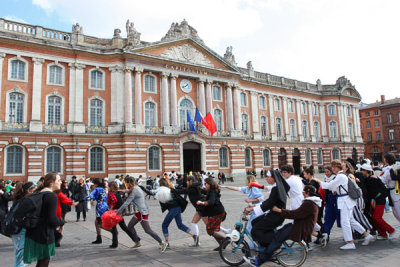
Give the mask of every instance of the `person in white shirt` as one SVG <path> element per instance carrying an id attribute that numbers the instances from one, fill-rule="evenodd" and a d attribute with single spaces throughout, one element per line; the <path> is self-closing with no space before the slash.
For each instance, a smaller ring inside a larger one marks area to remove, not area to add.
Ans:
<path id="1" fill-rule="evenodd" d="M 319 180 L 320 186 L 324 189 L 328 189 L 334 192 L 336 192 L 338 197 L 337 202 L 338 209 L 340 210 L 340 217 L 342 230 L 344 239 L 347 243 L 339 248 L 344 250 L 349 249 L 356 249 L 354 242 L 352 234 L 352 228 L 356 231 L 365 236 L 365 238 L 362 245 L 368 245 L 374 238 L 372 235 L 368 234 L 362 226 L 354 219 L 353 214 L 353 209 L 356 204 L 355 200 L 349 197 L 347 193 L 348 189 L 348 178 L 342 170 L 343 166 L 340 160 L 333 160 L 331 163 L 332 170 L 336 177 L 335 179 L 329 182 L 320 182 Z"/>
<path id="2" fill-rule="evenodd" d="M 121 181 L 123 177 L 122 178 L 122 174 L 121 176 L 118 175 L 116 176 L 114 181 L 115 181 L 118 187 L 119 189 L 123 183 L 122 181 Z"/>
<path id="3" fill-rule="evenodd" d="M 281 169 L 282 176 L 286 179 L 286 181 L 290 187 L 288 194 L 289 194 L 290 200 L 290 210 L 295 210 L 300 207 L 302 203 L 304 198 L 303 194 L 303 190 L 304 186 L 300 177 L 292 175 L 294 174 L 294 170 L 292 166 L 290 165 L 283 165 Z"/>
<path id="4" fill-rule="evenodd" d="M 384 168 L 383 167 L 382 172 L 380 177 L 382 181 L 386 186 L 389 190 L 389 196 L 391 201 L 393 205 L 392 210 L 394 216 L 400 223 L 400 202 L 399 181 L 394 180 L 392 176 L 391 175 L 391 171 L 395 177 L 393 165 L 395 165 L 396 161 L 395 156 L 391 153 L 386 153 L 384 156 L 384 162 L 388 166 Z M 399 172 L 400 174 L 400 171 L 396 171 Z"/>

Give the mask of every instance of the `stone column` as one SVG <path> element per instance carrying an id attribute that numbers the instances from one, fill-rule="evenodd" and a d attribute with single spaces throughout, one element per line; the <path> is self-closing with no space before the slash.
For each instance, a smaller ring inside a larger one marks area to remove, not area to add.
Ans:
<path id="1" fill-rule="evenodd" d="M 128 112 L 127 108 L 128 102 L 127 104 L 128 99 L 126 94 L 130 94 L 126 91 L 130 85 L 126 85 L 130 77 L 131 80 L 131 71 L 133 68 L 124 67 L 122 66 L 116 65 L 109 68 L 111 75 L 111 112 L 111 121 L 108 127 L 108 132 L 112 134 L 115 133 L 121 133 L 123 130 L 123 123 L 126 126 L 125 131 L 131 131 L 131 124 L 127 123 L 127 120 L 129 120 L 129 115 L 125 113 Z M 132 122 L 132 110 L 131 115 L 130 121 Z M 132 89 L 131 91 L 131 102 L 132 100 Z M 121 104 L 123 104 L 124 108 L 121 108 Z M 132 102 L 129 104 L 132 105 Z"/>
<path id="2" fill-rule="evenodd" d="M 75 111 L 76 89 L 75 82 L 76 70 L 75 63 L 69 63 L 69 74 L 70 72 L 69 79 L 69 118 L 67 126 L 67 132 L 69 133 L 73 133 L 73 127 L 75 120 Z"/>
<path id="3" fill-rule="evenodd" d="M 87 67 L 83 64 L 75 63 L 69 63 L 70 71 L 70 91 L 69 98 L 70 96 L 69 109 L 69 116 L 70 114 L 69 122 L 67 126 L 67 131 L 70 133 L 85 133 L 85 126 L 83 123 L 83 94 L 84 68 Z"/>
<path id="4" fill-rule="evenodd" d="M 270 127 L 270 131 L 272 139 L 272 140 L 276 140 L 277 139 L 275 131 L 275 123 L 274 108 L 273 97 L 272 95 L 268 95 L 269 103 L 269 109 L 270 117 L 269 115 Z"/>
<path id="5" fill-rule="evenodd" d="M 288 112 L 287 99 L 288 98 L 284 97 L 282 99 L 282 103 L 284 115 L 284 131 L 286 138 L 286 140 L 289 140 L 290 137 L 289 126 Z"/>
<path id="6" fill-rule="evenodd" d="M 2 80 L 3 74 L 2 76 L 3 70 L 3 62 L 6 54 L 2 52 L 0 52 L 0 75 L 1 73 L 0 78 L 0 111 L 1 109 L 1 103 L 2 87 Z M 0 121 L 0 126 L 1 124 L 1 119 Z M 7 119 L 4 120 L 7 121 Z M 1 126 L 0 128 L 1 130 Z"/>
<path id="7" fill-rule="evenodd" d="M 204 116 L 205 118 L 206 114 L 206 110 L 205 95 L 205 91 L 204 84 L 205 80 L 203 79 L 199 79 L 198 84 L 198 93 L 199 109 L 203 117 Z"/>
<path id="8" fill-rule="evenodd" d="M 296 106 L 297 118 L 298 134 L 300 141 L 304 141 L 304 138 L 302 130 L 302 126 L 301 111 L 301 101 L 297 99 L 296 100 Z"/>
<path id="9" fill-rule="evenodd" d="M 227 84 L 226 89 L 226 105 L 227 109 L 225 113 L 227 117 L 227 129 L 230 131 L 234 129 L 234 116 L 232 98 L 232 86 L 231 84 Z"/>
<path id="10" fill-rule="evenodd" d="M 340 128 L 339 135 L 342 141 L 343 141 L 344 137 L 344 130 L 343 123 L 344 125 L 343 109 L 341 103 L 337 103 L 338 116 L 338 120 L 339 120 L 338 124 Z"/>
<path id="11" fill-rule="evenodd" d="M 130 66 L 126 66 L 125 69 L 124 90 L 124 116 L 125 132 L 131 132 L 132 130 L 132 100 L 133 102 L 132 95 L 132 75 L 133 67 Z"/>
<path id="12" fill-rule="evenodd" d="M 255 139 L 261 139 L 260 129 L 259 120 L 259 111 L 258 106 L 259 108 L 258 101 L 258 95 L 256 92 L 252 92 L 250 93 L 251 97 L 251 116 L 249 116 L 249 118 L 251 117 L 252 123 L 252 127 Z"/>
<path id="13" fill-rule="evenodd" d="M 34 62 L 33 67 L 33 78 L 32 101 L 32 115 L 30 123 L 30 131 L 35 132 L 41 132 L 42 130 L 41 113 L 41 107 L 42 101 L 41 97 L 42 75 L 42 67 L 45 60 L 41 58 L 32 58 L 33 62 Z"/>
<path id="14" fill-rule="evenodd" d="M 316 141 L 314 131 L 313 125 L 314 125 L 313 121 L 313 117 L 312 102 L 309 101 L 308 103 L 309 111 L 309 121 L 310 137 L 313 143 L 314 142 Z"/>
<path id="15" fill-rule="evenodd" d="M 169 103 L 168 84 L 168 79 L 169 73 L 163 72 L 161 76 L 161 92 L 160 96 L 161 100 L 161 113 L 162 123 L 162 127 L 169 127 L 170 125 Z"/>
<path id="16" fill-rule="evenodd" d="M 75 98 L 76 96 L 75 105 L 76 110 L 75 113 L 75 122 L 83 124 L 83 91 L 84 83 L 83 85 L 84 79 L 84 70 L 86 66 L 82 64 L 76 64 L 76 72 L 75 81 L 76 91 Z"/>
<path id="17" fill-rule="evenodd" d="M 170 99 L 171 97 L 170 105 L 171 125 L 174 127 L 172 128 L 177 128 L 178 124 L 177 115 L 177 95 L 176 80 L 178 76 L 178 75 L 173 73 L 171 74 L 170 85 Z"/>
<path id="18" fill-rule="evenodd" d="M 354 133 L 356 141 L 357 142 L 363 142 L 361 135 L 360 121 L 359 112 L 358 108 L 355 106 L 353 106 L 353 111 Z"/>
<path id="19" fill-rule="evenodd" d="M 321 133 L 321 137 L 322 137 L 324 142 L 326 142 L 328 141 L 327 132 L 327 125 L 325 111 L 325 105 L 326 104 L 322 103 L 320 105 L 320 121 Z"/>
<path id="20" fill-rule="evenodd" d="M 142 106 L 142 77 L 141 75 L 143 71 L 143 67 L 139 66 L 136 66 L 135 69 L 135 122 L 136 126 L 141 125 L 143 125 Z"/>
<path id="21" fill-rule="evenodd" d="M 345 138 L 344 142 L 345 141 L 349 142 L 350 140 L 348 129 L 348 122 L 347 107 L 346 105 L 342 105 L 343 112 L 344 124 L 344 134 Z"/>
<path id="22" fill-rule="evenodd" d="M 239 88 L 235 86 L 233 90 L 233 102 L 234 120 L 234 127 L 237 131 L 241 130 L 240 119 L 241 110 L 240 105 L 240 93 Z"/>
<path id="23" fill-rule="evenodd" d="M 208 79 L 207 78 L 206 87 L 206 114 L 209 114 L 207 113 L 212 112 L 212 81 Z"/>

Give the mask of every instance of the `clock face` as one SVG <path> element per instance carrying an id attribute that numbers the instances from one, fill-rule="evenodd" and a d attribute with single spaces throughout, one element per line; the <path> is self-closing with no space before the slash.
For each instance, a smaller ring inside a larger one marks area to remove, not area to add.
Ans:
<path id="1" fill-rule="evenodd" d="M 189 80 L 185 79 L 181 80 L 180 84 L 180 88 L 181 88 L 183 92 L 187 93 L 191 92 L 192 88 L 192 84 Z"/>

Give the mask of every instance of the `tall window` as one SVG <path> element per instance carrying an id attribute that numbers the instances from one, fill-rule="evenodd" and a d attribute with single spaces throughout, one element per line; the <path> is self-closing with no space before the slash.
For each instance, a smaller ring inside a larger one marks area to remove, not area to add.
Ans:
<path id="1" fill-rule="evenodd" d="M 388 114 L 387 115 L 388 123 L 392 123 L 392 114 L 390 113 Z"/>
<path id="2" fill-rule="evenodd" d="M 379 120 L 375 120 L 375 128 L 379 128 L 380 126 Z"/>
<path id="3" fill-rule="evenodd" d="M 311 165 L 311 151 L 310 149 L 306 149 L 305 154 L 306 165 Z"/>
<path id="4" fill-rule="evenodd" d="M 245 151 L 245 167 L 250 167 L 252 166 L 251 157 L 251 150 L 250 148 L 246 148 Z"/>
<path id="5" fill-rule="evenodd" d="M 150 170 L 160 170 L 160 148 L 156 146 L 151 146 L 148 151 L 149 171 Z"/>
<path id="6" fill-rule="evenodd" d="M 12 79 L 25 80 L 25 62 L 24 62 L 20 60 L 13 60 L 11 63 L 11 77 Z"/>
<path id="7" fill-rule="evenodd" d="M 242 131 L 246 134 L 248 134 L 249 129 L 248 128 L 248 115 L 246 114 L 242 114 Z"/>
<path id="8" fill-rule="evenodd" d="M 261 127 L 261 132 L 262 136 L 266 136 L 267 134 L 267 120 L 265 116 L 261 116 L 261 121 L 260 119 Z"/>
<path id="9" fill-rule="evenodd" d="M 247 106 L 247 103 L 246 94 L 243 92 L 240 93 L 241 106 Z"/>
<path id="10" fill-rule="evenodd" d="M 323 156 L 322 149 L 318 149 L 317 152 L 317 164 L 322 165 L 323 163 Z"/>
<path id="11" fill-rule="evenodd" d="M 222 100 L 222 88 L 218 86 L 213 86 L 213 100 L 220 101 Z"/>
<path id="12" fill-rule="evenodd" d="M 264 96 L 259 96 L 259 105 L 260 109 L 266 109 L 266 101 Z"/>
<path id="13" fill-rule="evenodd" d="M 103 154 L 104 152 L 102 148 L 100 147 L 92 147 L 90 150 L 90 171 L 93 172 L 102 172 L 104 171 L 103 162 Z"/>
<path id="14" fill-rule="evenodd" d="M 302 122 L 302 130 L 304 138 L 308 138 L 308 131 L 307 122 L 308 121 L 304 120 Z"/>
<path id="15" fill-rule="evenodd" d="M 329 122 L 329 129 L 330 137 L 333 138 L 337 138 L 338 136 L 337 129 L 337 125 L 336 121 L 333 121 Z"/>
<path id="16" fill-rule="evenodd" d="M 302 114 L 307 114 L 307 107 L 305 102 L 302 102 L 301 105 L 301 110 Z"/>
<path id="17" fill-rule="evenodd" d="M 366 123 L 366 128 L 369 129 L 371 128 L 371 123 L 372 122 L 368 121 Z"/>
<path id="18" fill-rule="evenodd" d="M 46 155 L 47 162 L 46 171 L 47 173 L 52 172 L 56 172 L 60 173 L 61 171 L 61 148 L 54 146 L 47 148 Z"/>
<path id="19" fill-rule="evenodd" d="M 375 146 L 373 148 L 374 153 L 378 153 L 378 148 L 379 147 Z"/>
<path id="20" fill-rule="evenodd" d="M 381 141 L 381 132 L 376 132 L 376 137 L 377 141 Z"/>
<path id="21" fill-rule="evenodd" d="M 277 137 L 281 137 L 282 135 L 282 129 L 281 120 L 280 118 L 276 118 L 276 131 Z"/>
<path id="22" fill-rule="evenodd" d="M 21 123 L 23 122 L 24 114 L 24 95 L 20 93 L 10 93 L 9 96 L 9 120 L 10 122 Z"/>
<path id="23" fill-rule="evenodd" d="M 193 106 L 192 102 L 187 99 L 185 99 L 181 101 L 180 106 L 180 123 L 181 129 L 185 131 L 189 130 L 189 127 L 187 119 L 187 113 L 189 113 L 193 119 Z"/>
<path id="24" fill-rule="evenodd" d="M 290 131 L 290 135 L 292 138 L 296 137 L 296 124 L 294 119 L 290 119 L 289 127 Z"/>
<path id="25" fill-rule="evenodd" d="M 313 107 L 313 114 L 314 116 L 318 116 L 318 108 L 317 104 L 314 103 L 312 107 Z"/>
<path id="26" fill-rule="evenodd" d="M 156 125 L 155 122 L 156 106 L 154 103 L 150 102 L 146 102 L 145 105 L 145 126 L 148 127 L 153 127 Z"/>
<path id="27" fill-rule="evenodd" d="M 156 92 L 156 81 L 155 83 L 156 78 L 154 76 L 147 74 L 144 78 L 144 91 L 147 92 Z"/>
<path id="28" fill-rule="evenodd" d="M 317 139 L 320 137 L 319 123 L 316 121 L 314 123 L 314 134 Z"/>
<path id="29" fill-rule="evenodd" d="M 336 160 L 336 159 L 340 160 L 340 154 L 339 149 L 333 149 L 332 152 L 332 160 Z"/>
<path id="30" fill-rule="evenodd" d="M 368 141 L 371 142 L 372 140 L 372 134 L 370 131 L 367 135 Z"/>
<path id="31" fill-rule="evenodd" d="M 348 123 L 348 128 L 349 136 L 352 140 L 353 137 L 353 126 L 351 122 Z"/>
<path id="32" fill-rule="evenodd" d="M 49 83 L 54 84 L 61 85 L 62 83 L 62 68 L 59 66 L 53 65 L 49 67 Z"/>
<path id="33" fill-rule="evenodd" d="M 222 168 L 228 168 L 228 149 L 225 147 L 221 147 L 219 150 L 219 167 Z"/>
<path id="34" fill-rule="evenodd" d="M 328 116 L 335 116 L 336 114 L 336 108 L 334 104 L 330 104 L 329 106 L 328 104 Z"/>
<path id="35" fill-rule="evenodd" d="M 9 174 L 22 174 L 23 168 L 23 148 L 19 146 L 10 146 L 7 148 L 6 173 Z"/>
<path id="36" fill-rule="evenodd" d="M 101 71 L 97 70 L 92 70 L 94 71 L 91 71 L 90 83 L 90 87 L 92 88 L 99 89 L 103 89 L 103 73 Z"/>
<path id="37" fill-rule="evenodd" d="M 292 100 L 289 100 L 288 103 L 288 112 L 294 112 L 294 104 Z"/>
<path id="38" fill-rule="evenodd" d="M 393 129 L 389 129 L 389 140 L 393 141 L 394 139 L 394 130 Z"/>
<path id="39" fill-rule="evenodd" d="M 370 112 L 366 112 L 366 117 L 370 117 Z"/>
<path id="40" fill-rule="evenodd" d="M 57 125 L 61 124 L 61 104 L 62 102 L 61 97 L 55 96 L 50 96 L 48 99 L 48 124 L 53 124 Z"/>
<path id="41" fill-rule="evenodd" d="M 216 128 L 218 132 L 222 131 L 222 111 L 219 109 L 215 109 L 214 112 L 214 119 L 216 126 Z"/>
<path id="42" fill-rule="evenodd" d="M 347 116 L 350 117 L 351 117 L 351 110 L 350 106 L 347 106 L 346 111 L 347 109 Z"/>
<path id="43" fill-rule="evenodd" d="M 281 110 L 280 103 L 280 99 L 279 98 L 275 98 L 274 101 L 274 106 L 275 110 L 274 108 L 275 111 L 280 111 Z"/>
<path id="44" fill-rule="evenodd" d="M 270 166 L 271 164 L 270 154 L 270 150 L 266 149 L 264 149 L 263 152 L 263 163 L 264 165 L 262 166 Z"/>
<path id="45" fill-rule="evenodd" d="M 103 126 L 103 101 L 98 99 L 92 99 L 90 102 L 90 126 L 99 126 L 99 127 Z"/>

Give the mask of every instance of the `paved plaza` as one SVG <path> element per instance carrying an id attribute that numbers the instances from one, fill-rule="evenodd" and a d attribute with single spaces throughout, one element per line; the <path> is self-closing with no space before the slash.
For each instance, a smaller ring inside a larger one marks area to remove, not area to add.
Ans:
<path id="1" fill-rule="evenodd" d="M 99 245 L 90 244 L 96 237 L 94 222 L 94 209 L 89 210 L 87 221 L 75 222 L 74 207 L 72 212 L 67 214 L 63 240 L 60 248 L 56 248 L 56 256 L 51 259 L 51 266 L 164 266 L 227 266 L 220 258 L 218 252 L 211 251 L 217 246 L 213 238 L 207 236 L 203 222 L 199 223 L 201 247 L 192 248 L 187 245 L 193 240 L 186 234 L 177 229 L 176 225 L 173 221 L 169 227 L 171 248 L 161 255 L 157 242 L 144 233 L 139 223 L 136 228 L 140 237 L 142 246 L 137 249 L 132 249 L 133 243 L 125 233 L 119 228 L 119 248 L 110 250 L 111 236 L 109 232 L 103 231 L 103 243 Z M 400 224 L 396 221 L 391 212 L 385 213 L 384 217 L 397 231 L 396 238 L 391 240 L 377 241 L 366 247 L 357 244 L 357 249 L 350 251 L 342 251 L 338 249 L 343 243 L 341 230 L 335 227 L 331 236 L 331 241 L 325 249 L 316 247 L 309 252 L 307 260 L 303 266 L 399 266 L 400 252 Z M 227 218 L 223 224 L 224 228 L 231 228 L 238 219 L 243 209 L 246 205 L 244 201 L 245 195 L 227 189 L 223 189 L 221 198 L 228 214 Z M 162 237 L 161 224 L 166 213 L 162 214 L 158 201 L 151 199 L 148 203 L 150 210 L 150 222 L 153 229 Z M 10 239 L 0 234 L 0 256 L 1 266 L 13 266 L 13 247 Z M 194 211 L 193 207 L 189 204 L 187 209 L 183 214 L 183 221 L 189 228 Z M 227 185 L 242 186 L 242 182 L 236 181 Z M 269 263 L 262 266 L 274 266 L 274 263 Z M 131 217 L 125 217 L 127 223 Z M 266 184 L 265 180 L 259 183 Z"/>

